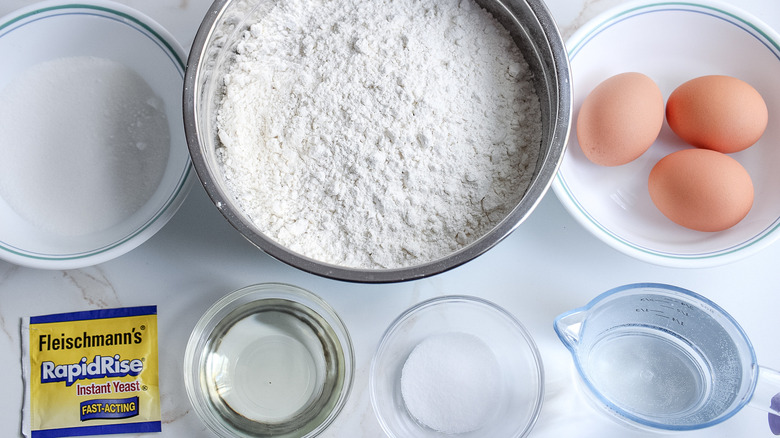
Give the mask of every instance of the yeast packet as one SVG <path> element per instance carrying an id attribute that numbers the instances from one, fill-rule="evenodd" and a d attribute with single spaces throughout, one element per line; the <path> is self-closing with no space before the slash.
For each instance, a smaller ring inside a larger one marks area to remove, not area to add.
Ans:
<path id="1" fill-rule="evenodd" d="M 157 312 L 156 306 L 142 306 L 87 311 L 28 317 L 22 320 L 23 375 L 25 380 L 25 400 L 22 429 L 25 436 L 32 438 L 156 432 L 161 431 L 161 417 L 159 391 Z"/>

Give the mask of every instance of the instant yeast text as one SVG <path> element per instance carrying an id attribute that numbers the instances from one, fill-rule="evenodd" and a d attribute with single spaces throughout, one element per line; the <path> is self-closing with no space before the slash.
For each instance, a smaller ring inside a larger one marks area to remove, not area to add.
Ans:
<path id="1" fill-rule="evenodd" d="M 156 305 L 88 311 L 31 317 L 23 322 L 23 334 L 27 355 L 25 359 L 26 397 L 25 435 L 36 438 L 100 434 L 156 432 L 161 431 L 157 349 L 157 324 Z"/>

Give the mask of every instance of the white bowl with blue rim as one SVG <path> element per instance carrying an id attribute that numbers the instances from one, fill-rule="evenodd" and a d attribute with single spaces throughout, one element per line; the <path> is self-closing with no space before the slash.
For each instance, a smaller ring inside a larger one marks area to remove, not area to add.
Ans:
<path id="1" fill-rule="evenodd" d="M 732 6 L 720 2 L 700 1 L 648 1 L 632 2 L 604 12 L 579 29 L 567 42 L 572 71 L 574 120 L 584 99 L 600 82 L 613 75 L 628 71 L 640 72 L 654 78 L 665 98 L 681 83 L 699 76 L 717 74 L 734 76 L 748 82 L 760 92 L 767 104 L 772 121 L 780 112 L 780 35 L 762 21 Z M 759 142 L 744 151 L 730 155 L 745 167 L 753 180 L 755 195 L 753 207 L 742 221 L 728 230 L 712 233 L 694 231 L 675 224 L 660 213 L 650 199 L 647 186 L 648 173 L 660 159 L 671 152 L 689 147 L 673 134 L 665 122 L 657 140 L 646 153 L 633 162 L 618 167 L 603 167 L 589 162 L 580 149 L 575 132 L 571 135 L 561 167 L 553 183 L 553 189 L 561 203 L 582 226 L 608 245 L 637 259 L 664 266 L 693 268 L 723 265 L 753 254 L 775 241 L 780 235 L 780 173 L 776 170 L 780 163 L 780 124 L 770 123 Z"/>
<path id="2" fill-rule="evenodd" d="M 186 58 L 183 48 L 166 30 L 146 16 L 124 5 L 102 0 L 88 0 L 74 3 L 57 0 L 37 3 L 0 18 L 0 56 L 4 61 L 0 69 L 0 89 L 4 88 L 30 68 L 45 62 L 72 57 L 90 57 L 107 59 L 122 64 L 140 75 L 162 103 L 161 112 L 167 119 L 170 142 L 167 160 L 160 171 L 160 182 L 139 207 L 110 226 L 91 232 L 69 235 L 45 229 L 20 213 L 8 199 L 0 198 L 0 258 L 12 263 L 35 268 L 70 269 L 94 265 L 117 257 L 133 249 L 154 235 L 170 219 L 186 197 L 192 182 L 191 164 L 184 136 L 181 108 L 181 97 Z"/>

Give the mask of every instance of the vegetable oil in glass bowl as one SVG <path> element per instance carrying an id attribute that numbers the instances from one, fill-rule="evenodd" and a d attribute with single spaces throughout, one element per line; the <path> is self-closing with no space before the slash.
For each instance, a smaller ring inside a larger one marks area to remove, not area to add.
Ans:
<path id="1" fill-rule="evenodd" d="M 188 393 L 195 409 L 207 425 L 221 436 L 288 437 L 316 436 L 334 419 L 345 402 L 352 382 L 352 350 L 347 333 L 341 322 L 326 303 L 310 293 L 288 285 L 266 284 L 239 290 L 215 304 L 204 316 L 194 330 L 188 346 L 185 363 L 185 375 Z"/>

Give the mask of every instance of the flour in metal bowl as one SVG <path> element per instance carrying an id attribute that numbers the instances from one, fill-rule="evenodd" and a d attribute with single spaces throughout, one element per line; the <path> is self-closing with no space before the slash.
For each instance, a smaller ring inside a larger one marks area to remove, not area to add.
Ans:
<path id="1" fill-rule="evenodd" d="M 473 1 L 389 0 L 367 3 L 360 0 L 310 1 L 294 0 L 272 4 L 259 20 L 250 25 L 239 40 L 223 82 L 217 111 L 218 157 L 225 181 L 237 204 L 260 231 L 283 246 L 313 259 L 345 267 L 387 269 L 411 266 L 440 259 L 472 243 L 496 226 L 520 201 L 532 180 L 541 144 L 541 109 L 527 62 L 506 29 Z"/>

